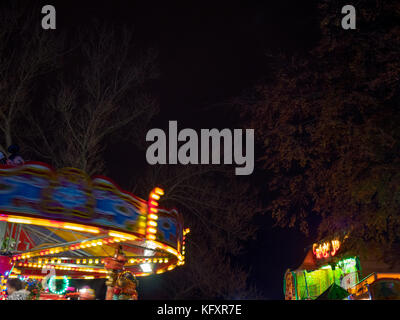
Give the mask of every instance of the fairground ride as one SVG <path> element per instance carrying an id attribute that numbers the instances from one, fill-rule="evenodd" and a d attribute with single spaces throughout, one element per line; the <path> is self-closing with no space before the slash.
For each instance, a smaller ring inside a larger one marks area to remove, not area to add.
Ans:
<path id="1" fill-rule="evenodd" d="M 57 278 L 80 279 L 112 278 L 121 272 L 129 272 L 137 277 L 163 273 L 185 264 L 185 236 L 190 230 L 184 228 L 182 216 L 174 209 L 170 210 L 159 208 L 158 201 L 165 192 L 160 188 L 155 188 L 151 191 L 147 200 L 141 199 L 120 188 L 111 180 L 103 176 L 88 177 L 83 171 L 75 168 L 64 168 L 56 171 L 46 164 L 37 162 L 28 162 L 21 166 L 14 167 L 6 165 L 0 165 L 0 275 L 4 291 L 4 284 L 8 277 L 27 277 L 33 279 L 41 279 L 51 274 Z M 123 259 L 117 261 L 117 252 L 123 254 Z"/>

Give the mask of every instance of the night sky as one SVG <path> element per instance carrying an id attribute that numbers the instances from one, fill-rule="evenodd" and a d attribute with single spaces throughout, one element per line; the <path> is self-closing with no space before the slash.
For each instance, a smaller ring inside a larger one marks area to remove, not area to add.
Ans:
<path id="1" fill-rule="evenodd" d="M 55 5 L 57 10 L 57 32 L 70 28 L 83 27 L 93 19 L 97 19 L 105 23 L 130 25 L 135 31 L 135 39 L 144 45 L 159 48 L 161 78 L 157 85 L 160 93 L 160 113 L 154 121 L 154 127 L 166 127 L 169 120 L 178 120 L 178 128 L 241 128 L 239 116 L 226 109 L 224 105 L 229 99 L 238 96 L 262 80 L 272 80 L 269 76 L 267 51 L 293 52 L 306 50 L 318 41 L 318 22 L 315 13 L 315 3 L 308 1 L 292 1 L 283 0 L 257 2 L 241 1 L 212 1 L 169 1 L 165 4 L 148 1 L 137 2 L 129 1 L 45 1 Z M 252 241 L 247 244 L 247 252 L 240 259 L 245 266 L 251 268 L 251 282 L 256 284 L 265 299 L 283 299 L 283 275 L 287 268 L 296 268 L 305 256 L 304 248 L 315 240 L 311 237 L 307 239 L 297 230 L 273 228 L 273 221 L 265 214 L 256 219 L 260 226 L 256 241 Z M 128 153 L 126 157 L 129 165 L 133 163 L 139 167 L 145 162 L 145 155 L 141 159 L 129 154 L 124 146 L 116 145 L 114 150 L 110 150 L 109 162 L 115 162 L 114 154 Z M 151 297 L 151 291 L 156 285 L 157 278 L 151 277 L 141 281 L 140 292 L 144 298 Z M 127 163 L 118 163 L 112 173 L 112 178 L 124 186 L 123 168 Z M 250 178 L 254 185 L 263 190 L 265 177 L 256 167 L 254 173 Z"/>

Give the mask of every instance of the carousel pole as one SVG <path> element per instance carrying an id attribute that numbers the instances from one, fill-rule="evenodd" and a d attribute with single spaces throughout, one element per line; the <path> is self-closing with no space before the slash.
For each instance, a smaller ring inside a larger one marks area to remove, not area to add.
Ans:
<path id="1" fill-rule="evenodd" d="M 5 245 L 4 240 L 5 242 L 6 231 L 8 223 L 6 222 L 0 222 L 0 241 L 1 247 L 0 245 L 0 249 L 1 251 L 4 245 Z"/>
<path id="2" fill-rule="evenodd" d="M 119 245 L 115 252 L 114 257 L 105 259 L 105 267 L 108 271 L 109 269 L 109 274 L 110 278 L 106 281 L 107 289 L 106 296 L 106 300 L 113 300 L 113 299 L 115 292 L 115 288 L 117 285 L 117 281 L 120 274 L 124 269 L 124 264 L 125 264 L 127 260 L 125 256 L 122 251 L 122 247 L 123 246 Z"/>

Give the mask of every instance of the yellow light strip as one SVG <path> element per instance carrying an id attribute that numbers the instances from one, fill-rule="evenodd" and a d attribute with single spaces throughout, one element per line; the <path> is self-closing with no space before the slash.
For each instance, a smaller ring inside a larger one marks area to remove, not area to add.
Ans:
<path id="1" fill-rule="evenodd" d="M 377 279 L 400 279 L 400 273 L 377 273 Z"/>
<path id="2" fill-rule="evenodd" d="M 85 248 L 94 247 L 100 244 L 102 245 L 106 245 L 109 243 L 127 241 L 127 236 L 124 238 L 121 237 L 121 234 L 119 234 L 118 237 L 114 237 L 110 239 L 105 239 L 101 240 L 97 239 L 93 240 L 89 240 L 85 239 L 79 243 L 63 246 L 43 249 L 39 250 L 14 256 L 13 259 L 14 261 L 28 259 L 32 257 L 42 256 L 45 255 L 45 256 L 61 252 L 79 250 Z M 136 237 L 128 235 L 131 239 L 130 240 L 136 239 Z"/>
<path id="3" fill-rule="evenodd" d="M 71 223 L 60 222 L 52 220 L 47 219 L 35 218 L 27 218 L 11 215 L 0 215 L 0 221 L 4 221 L 12 223 L 27 224 L 40 226 L 47 227 L 79 231 L 84 232 L 97 234 L 100 233 L 100 229 L 95 227 L 91 227 L 83 225 Z"/>
<path id="4" fill-rule="evenodd" d="M 37 265 L 29 263 L 19 263 L 18 266 L 21 267 L 29 268 L 34 269 L 41 269 L 43 268 L 60 270 L 73 271 L 83 272 L 100 273 L 108 273 L 108 270 L 104 269 L 86 268 L 76 267 L 72 267 L 53 265 Z"/>
<path id="5" fill-rule="evenodd" d="M 112 237 L 120 238 L 128 240 L 140 240 L 139 238 L 133 235 L 126 233 L 117 232 L 113 231 L 111 231 L 107 234 Z"/>

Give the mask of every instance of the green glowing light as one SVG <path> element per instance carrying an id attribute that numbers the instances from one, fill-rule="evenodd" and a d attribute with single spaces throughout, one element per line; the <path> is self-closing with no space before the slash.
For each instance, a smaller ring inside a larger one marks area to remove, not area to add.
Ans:
<path id="1" fill-rule="evenodd" d="M 63 287 L 59 290 L 57 290 L 55 280 L 55 276 L 51 276 L 53 277 L 50 277 L 48 285 L 49 287 L 50 292 L 60 295 L 64 294 L 69 286 L 69 279 L 65 276 L 63 276 Z"/>

